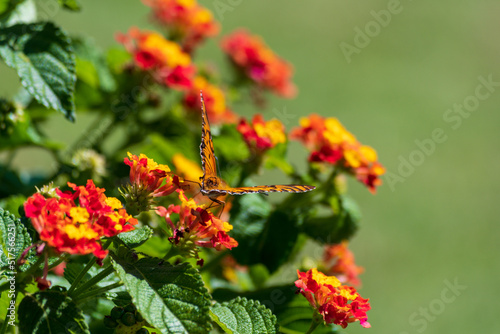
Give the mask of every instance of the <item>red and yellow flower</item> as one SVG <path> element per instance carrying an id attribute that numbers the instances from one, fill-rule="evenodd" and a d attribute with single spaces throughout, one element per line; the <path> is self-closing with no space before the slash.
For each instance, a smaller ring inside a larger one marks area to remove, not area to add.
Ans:
<path id="1" fill-rule="evenodd" d="M 279 57 L 264 43 L 260 37 L 251 35 L 246 31 L 241 29 L 234 32 L 222 40 L 221 47 L 231 59 L 235 65 L 242 69 L 245 74 L 259 86 L 263 88 L 268 89 L 277 94 L 284 97 L 290 98 L 296 95 L 297 90 L 295 86 L 291 81 L 293 70 L 292 65 Z"/>
<path id="2" fill-rule="evenodd" d="M 174 37 L 179 40 L 185 51 L 190 52 L 208 37 L 212 37 L 218 34 L 220 29 L 219 24 L 215 21 L 211 12 L 206 8 L 198 4 L 196 0 L 142 0 L 145 4 L 152 8 L 153 12 L 153 18 L 161 24 L 166 26 Z"/>
<path id="3" fill-rule="evenodd" d="M 47 198 L 37 192 L 25 202 L 24 207 L 27 217 L 31 218 L 31 222 L 43 241 L 59 253 L 82 254 L 92 253 L 101 260 L 107 255 L 107 251 L 103 249 L 100 241 L 100 237 L 112 237 L 120 233 L 127 232 L 133 230 L 138 221 L 128 214 L 118 199 L 106 196 L 103 189 L 95 186 L 92 180 L 88 180 L 86 187 L 68 183 L 74 192 L 69 191 L 63 192 L 56 188 L 56 197 Z"/>
<path id="4" fill-rule="evenodd" d="M 194 79 L 193 84 L 190 90 L 186 92 L 184 99 L 184 105 L 191 111 L 199 115 L 201 109 L 200 92 L 202 90 L 207 114 L 212 124 L 227 123 L 235 123 L 237 119 L 236 115 L 227 107 L 224 92 L 218 87 L 208 82 L 205 78 L 199 76 Z"/>
<path id="5" fill-rule="evenodd" d="M 151 71 L 157 81 L 166 86 L 177 89 L 186 89 L 191 87 L 196 69 L 192 63 L 191 58 L 188 54 L 183 51 L 179 44 L 168 40 L 158 33 L 150 31 L 142 31 L 137 28 L 131 28 L 127 35 L 123 34 L 117 35 L 117 40 L 124 45 L 128 52 L 132 54 L 136 66 L 143 70 Z"/>
<path id="6" fill-rule="evenodd" d="M 319 162 L 337 165 L 356 176 L 357 179 L 362 182 L 368 187 L 370 191 L 375 192 L 376 187 L 382 183 L 380 176 L 385 173 L 385 169 L 377 160 L 377 155 L 375 150 L 369 146 L 365 146 L 358 142 L 355 136 L 345 129 L 341 123 L 334 117 L 324 118 L 313 113 L 310 117 L 305 117 L 300 120 L 300 126 L 292 130 L 290 134 L 290 138 L 302 141 L 311 152 L 309 159 L 310 162 Z"/>
<path id="7" fill-rule="evenodd" d="M 366 312 L 371 309 L 368 299 L 363 299 L 358 293 L 355 288 L 342 285 L 336 277 L 332 276 L 327 276 L 314 268 L 306 272 L 297 271 L 299 279 L 295 283 L 302 295 L 304 295 L 314 309 L 322 316 L 324 321 L 328 324 L 334 323 L 345 329 L 349 323 L 359 321 L 362 327 L 367 328 L 371 327 L 367 320 Z"/>
<path id="8" fill-rule="evenodd" d="M 132 212 L 137 214 L 148 210 L 155 205 L 155 198 L 169 195 L 175 191 L 179 186 L 180 181 L 178 177 L 172 174 L 168 166 L 157 163 L 143 154 L 137 156 L 128 152 L 128 158 L 123 159 L 126 165 L 130 166 L 130 184 L 120 190 L 127 203 L 127 207 Z"/>
<path id="9" fill-rule="evenodd" d="M 356 265 L 354 255 L 348 248 L 348 241 L 343 241 L 341 244 L 329 245 L 325 247 L 323 258 L 324 263 L 327 268 L 326 274 L 337 277 L 341 283 L 345 284 L 346 283 L 352 285 L 359 286 L 361 283 L 358 275 L 362 273 L 364 269 Z"/>
<path id="10" fill-rule="evenodd" d="M 253 118 L 251 124 L 242 118 L 236 129 L 242 134 L 245 141 L 250 148 L 259 152 L 263 152 L 274 147 L 278 144 L 287 142 L 286 141 L 285 127 L 279 120 L 275 119 L 265 122 L 261 114 L 256 114 Z"/>
<path id="11" fill-rule="evenodd" d="M 157 207 L 156 212 L 159 216 L 164 217 L 166 221 L 172 230 L 172 235 L 169 239 L 178 249 L 181 252 L 193 257 L 198 258 L 196 247 L 215 248 L 217 251 L 226 248 L 230 249 L 238 245 L 237 241 L 230 237 L 228 233 L 233 227 L 227 222 L 225 222 L 214 216 L 210 211 L 206 210 L 204 205 L 199 205 L 192 199 L 187 198 L 183 190 L 178 190 L 181 205 L 177 205 L 171 204 L 168 208 L 162 207 Z M 179 219 L 174 223 L 172 219 L 172 214 L 177 214 Z"/>

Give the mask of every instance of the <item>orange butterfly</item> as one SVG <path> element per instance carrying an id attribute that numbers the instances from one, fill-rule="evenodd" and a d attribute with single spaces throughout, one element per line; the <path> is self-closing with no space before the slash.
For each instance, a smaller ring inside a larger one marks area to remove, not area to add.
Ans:
<path id="1" fill-rule="evenodd" d="M 201 138 L 200 151 L 202 162 L 203 176 L 200 177 L 201 183 L 201 193 L 209 197 L 212 201 L 224 207 L 225 202 L 218 200 L 217 198 L 228 194 L 233 195 L 240 195 L 252 193 L 284 192 L 299 193 L 313 190 L 316 187 L 305 185 L 269 185 L 246 187 L 230 187 L 217 176 L 216 163 L 209 121 L 206 111 L 202 92 L 200 92 L 202 111 L 202 133 Z"/>

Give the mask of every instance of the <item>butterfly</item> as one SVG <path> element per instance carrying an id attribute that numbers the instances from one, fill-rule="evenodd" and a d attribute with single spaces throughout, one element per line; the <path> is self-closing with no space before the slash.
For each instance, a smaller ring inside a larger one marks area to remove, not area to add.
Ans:
<path id="1" fill-rule="evenodd" d="M 202 92 L 200 92 L 202 115 L 202 129 L 200 149 L 202 164 L 203 175 L 200 179 L 201 183 L 201 193 L 209 198 L 213 202 L 223 206 L 226 203 L 217 198 L 227 195 L 240 195 L 254 193 L 261 193 L 266 194 L 270 192 L 282 192 L 299 193 L 313 190 L 316 187 L 307 185 L 268 185 L 245 187 L 229 187 L 217 174 L 217 162 L 214 150 L 209 122 L 206 110 Z"/>

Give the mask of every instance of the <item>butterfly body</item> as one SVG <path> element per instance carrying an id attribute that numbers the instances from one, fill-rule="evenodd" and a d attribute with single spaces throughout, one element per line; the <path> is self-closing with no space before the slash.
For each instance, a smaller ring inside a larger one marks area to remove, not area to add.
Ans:
<path id="1" fill-rule="evenodd" d="M 247 187 L 229 187 L 224 181 L 218 177 L 216 166 L 217 162 L 215 156 L 212 139 L 209 121 L 206 111 L 202 93 L 200 93 L 202 109 L 202 132 L 200 148 L 200 153 L 202 161 L 203 176 L 200 177 L 201 185 L 201 193 L 209 198 L 214 202 L 224 206 L 224 201 L 217 200 L 218 198 L 227 195 L 240 195 L 254 193 L 266 194 L 270 192 L 282 192 L 299 193 L 309 191 L 315 189 L 315 186 L 301 185 L 267 185 Z"/>

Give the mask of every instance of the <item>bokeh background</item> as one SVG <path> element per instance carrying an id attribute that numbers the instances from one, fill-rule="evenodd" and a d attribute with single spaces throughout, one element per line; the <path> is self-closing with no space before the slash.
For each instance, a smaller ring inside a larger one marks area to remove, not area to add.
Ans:
<path id="1" fill-rule="evenodd" d="M 299 117 L 313 112 L 336 117 L 363 143 L 373 146 L 390 174 L 375 196 L 355 182 L 350 182 L 350 194 L 358 201 L 363 213 L 362 227 L 351 243 L 359 265 L 364 266 L 362 296 L 370 298 L 372 309 L 368 314 L 372 329 L 364 329 L 357 325 L 348 326 L 347 333 L 500 333 L 500 323 L 496 321 L 500 307 L 497 298 L 500 294 L 499 276 L 500 230 L 498 205 L 500 186 L 499 166 L 500 84 L 491 88 L 490 95 L 474 105 L 474 95 L 482 77 L 500 83 L 499 56 L 500 1 L 375 0 L 365 3 L 355 1 L 243 0 L 200 1 L 221 21 L 223 34 L 242 26 L 263 37 L 269 46 L 295 66 L 295 80 L 300 94 L 293 100 L 271 98 L 263 114 L 270 119 L 279 111 L 290 115 L 288 129 L 297 124 Z M 93 37 L 101 48 L 115 46 L 114 33 L 127 31 L 130 26 L 153 27 L 148 20 L 148 9 L 138 1 L 82 1 L 83 12 L 74 14 L 51 7 L 45 11 L 72 34 L 84 33 Z M 58 115 L 46 126 L 55 139 L 72 142 L 87 120 L 84 116 L 72 125 Z M 50 168 L 50 158 L 37 150 L 26 150 L 15 159 L 19 168 L 26 170 Z M 0 95 L 9 96 L 16 90 L 16 73 L 0 65 Z M 199 51 L 199 59 L 213 59 L 215 64 L 223 64 L 223 59 L 216 40 L 211 40 Z M 290 145 L 290 153 L 297 164 L 303 164 L 306 154 L 300 144 Z M 451 114 L 448 109 L 469 102 L 470 115 Z M 442 141 L 430 143 L 433 131 L 442 131 Z M 249 115 L 257 110 L 246 105 L 236 112 Z M 279 178 L 279 172 L 263 175 L 263 181 Z M 227 6 L 225 12 L 217 11 L 215 6 L 221 3 Z M 417 142 L 427 143 L 427 152 L 418 146 Z M 449 290 L 448 285 L 460 285 L 456 291 Z M 371 36 L 359 37 L 368 28 Z M 376 16 L 384 18 L 384 24 L 377 23 Z M 41 7 L 50 2 L 39 1 Z"/>

